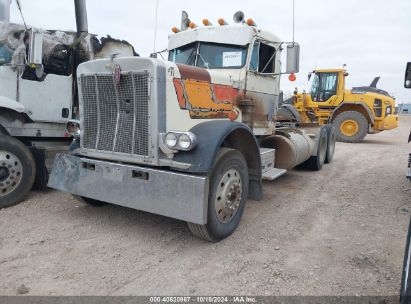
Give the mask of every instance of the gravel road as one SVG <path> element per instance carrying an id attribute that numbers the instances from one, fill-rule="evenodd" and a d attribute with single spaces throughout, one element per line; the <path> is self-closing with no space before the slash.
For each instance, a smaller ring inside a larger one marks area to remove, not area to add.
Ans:
<path id="1" fill-rule="evenodd" d="M 95 208 L 81 204 L 66 194 L 51 190 L 44 193 L 34 192 L 24 204 L 0 211 L 0 295 L 15 295 L 20 290 L 31 295 L 299 295 L 395 295 L 399 293 L 404 246 L 411 206 L 411 184 L 405 178 L 406 162 L 411 146 L 406 143 L 411 125 L 411 117 L 403 116 L 399 129 L 370 136 L 361 144 L 338 144 L 334 161 L 319 172 L 293 171 L 274 182 L 264 183 L 264 200 L 260 202 L 249 202 L 239 228 L 232 237 L 216 245 L 193 238 L 184 222 L 115 206 Z"/>

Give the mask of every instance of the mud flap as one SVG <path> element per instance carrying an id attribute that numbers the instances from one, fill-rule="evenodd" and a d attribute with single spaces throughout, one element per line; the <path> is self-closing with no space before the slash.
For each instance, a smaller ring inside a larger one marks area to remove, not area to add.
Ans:
<path id="1" fill-rule="evenodd" d="M 36 175 L 33 187 L 33 190 L 39 190 L 43 191 L 43 190 L 47 189 L 47 186 L 49 175 L 48 171 L 46 167 L 46 152 L 44 148 L 30 147 L 29 148 L 35 160 L 36 170 Z"/>

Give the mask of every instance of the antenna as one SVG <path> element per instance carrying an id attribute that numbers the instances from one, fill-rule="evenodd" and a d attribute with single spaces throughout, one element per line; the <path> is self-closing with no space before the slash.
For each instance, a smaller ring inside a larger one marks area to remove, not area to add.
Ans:
<path id="1" fill-rule="evenodd" d="M 156 50 L 156 42 L 157 38 L 158 22 L 158 12 L 159 4 L 159 0 L 156 1 L 156 6 L 155 21 L 155 25 L 154 40 L 153 47 L 154 49 L 153 51 L 155 54 Z"/>
<path id="2" fill-rule="evenodd" d="M 26 31 L 28 29 L 26 23 L 22 10 L 21 4 L 19 0 L 16 0 L 17 5 L 21 15 Z"/>
<path id="3" fill-rule="evenodd" d="M 295 41 L 295 0 L 293 0 L 293 45 Z"/>

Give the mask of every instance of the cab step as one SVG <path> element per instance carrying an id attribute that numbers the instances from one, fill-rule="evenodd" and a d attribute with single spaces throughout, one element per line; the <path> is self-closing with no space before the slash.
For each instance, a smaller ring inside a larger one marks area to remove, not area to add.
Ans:
<path id="1" fill-rule="evenodd" d="M 285 174 L 287 171 L 288 170 L 282 169 L 274 168 L 264 173 L 263 174 L 263 179 L 266 180 L 273 181 L 278 178 Z"/>
<path id="2" fill-rule="evenodd" d="M 287 170 L 275 168 L 275 149 L 260 148 L 260 152 L 262 165 L 262 175 L 263 179 L 267 180 L 272 181 L 278 178 L 283 175 L 287 172 Z"/>

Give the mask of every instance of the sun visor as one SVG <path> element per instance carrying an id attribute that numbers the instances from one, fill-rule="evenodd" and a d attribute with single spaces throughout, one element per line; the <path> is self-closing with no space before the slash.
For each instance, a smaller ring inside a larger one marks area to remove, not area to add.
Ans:
<path id="1" fill-rule="evenodd" d="M 255 31 L 253 27 L 227 26 L 213 27 L 215 26 L 209 26 L 209 27 L 190 29 L 169 36 L 169 44 L 168 49 L 171 50 L 191 43 L 196 41 L 217 43 L 237 45 L 244 46 L 249 44 L 255 34 Z"/>

